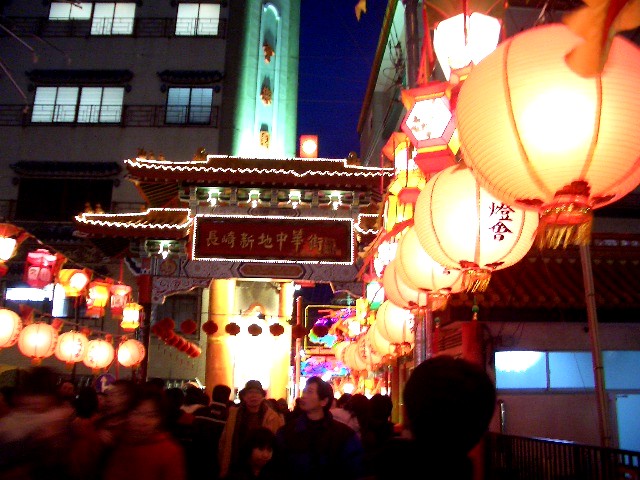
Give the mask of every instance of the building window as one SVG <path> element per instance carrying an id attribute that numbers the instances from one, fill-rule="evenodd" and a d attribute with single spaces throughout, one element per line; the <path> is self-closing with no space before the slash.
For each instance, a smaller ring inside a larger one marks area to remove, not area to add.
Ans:
<path id="1" fill-rule="evenodd" d="M 84 2 L 52 2 L 50 7 L 49 20 L 59 21 L 82 20 L 88 20 L 91 18 L 92 8 L 92 3 Z"/>
<path id="2" fill-rule="evenodd" d="M 180 3 L 178 8 L 175 34 L 181 36 L 214 36 L 218 34 L 219 21 L 220 17 L 220 4 Z"/>
<path id="3" fill-rule="evenodd" d="M 35 97 L 31 121 L 35 123 L 55 123 L 62 122 L 69 123 L 73 122 L 82 123 L 118 123 L 121 119 L 124 94 L 124 87 L 37 87 Z"/>
<path id="4" fill-rule="evenodd" d="M 135 14 L 135 3 L 97 3 L 94 8 L 93 18 L 91 30 L 91 35 L 129 35 L 133 33 Z"/>
<path id="5" fill-rule="evenodd" d="M 167 100 L 166 123 L 171 124 L 209 124 L 211 120 L 212 102 L 213 88 L 169 88 Z"/>

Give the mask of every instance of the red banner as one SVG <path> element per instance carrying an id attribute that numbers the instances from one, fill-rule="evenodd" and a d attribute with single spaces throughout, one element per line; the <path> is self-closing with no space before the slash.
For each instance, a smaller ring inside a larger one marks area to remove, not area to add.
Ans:
<path id="1" fill-rule="evenodd" d="M 266 217 L 244 216 L 240 217 L 222 216 L 197 216 L 195 220 L 192 259 L 197 260 L 218 259 L 233 260 L 320 263 L 336 263 L 351 264 L 354 258 L 353 223 L 351 219 L 331 219 Z"/>

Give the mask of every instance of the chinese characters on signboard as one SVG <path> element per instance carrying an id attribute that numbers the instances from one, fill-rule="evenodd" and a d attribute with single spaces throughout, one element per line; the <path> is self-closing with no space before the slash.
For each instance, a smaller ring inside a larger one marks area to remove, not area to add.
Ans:
<path id="1" fill-rule="evenodd" d="M 305 219 L 301 218 L 287 219 L 268 217 L 243 217 L 199 216 L 196 220 L 194 230 L 193 259 L 216 259 L 295 262 L 328 262 L 351 263 L 353 259 L 353 232 L 351 219 L 327 220 Z"/>

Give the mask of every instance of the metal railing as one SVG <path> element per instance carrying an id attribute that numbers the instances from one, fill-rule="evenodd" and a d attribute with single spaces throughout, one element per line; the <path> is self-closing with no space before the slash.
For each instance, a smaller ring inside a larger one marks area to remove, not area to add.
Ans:
<path id="1" fill-rule="evenodd" d="M 118 36 L 128 36 L 141 38 L 148 37 L 187 37 L 226 38 L 227 19 L 189 19 L 163 18 L 108 19 L 98 18 L 91 20 L 51 20 L 41 17 L 3 17 L 2 24 L 17 36 L 62 37 Z M 4 32 L 0 31 L 0 36 L 8 35 Z"/>
<path id="2" fill-rule="evenodd" d="M 108 108 L 100 107 L 100 111 L 93 111 L 88 107 L 76 112 L 76 106 L 62 110 L 63 106 L 51 106 L 46 109 L 41 106 L 33 115 L 30 106 L 14 105 L 0 105 L 0 126 L 65 126 L 72 125 L 76 126 L 107 127 L 111 126 L 130 127 L 218 127 L 219 106 L 207 107 L 168 107 L 164 105 L 133 105 L 113 106 Z"/>
<path id="3" fill-rule="evenodd" d="M 486 454 L 485 475 L 486 480 L 553 480 L 557 479 L 588 480 L 638 480 L 640 476 L 640 452 L 585 445 L 556 440 L 514 436 L 495 433 L 489 433 L 486 438 L 485 449 Z"/>

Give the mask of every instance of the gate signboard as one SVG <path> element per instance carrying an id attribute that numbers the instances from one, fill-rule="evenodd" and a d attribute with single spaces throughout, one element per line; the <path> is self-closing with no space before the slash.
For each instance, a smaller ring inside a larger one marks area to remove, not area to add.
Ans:
<path id="1" fill-rule="evenodd" d="M 197 215 L 194 222 L 192 248 L 192 260 L 221 260 L 263 262 L 352 264 L 354 260 L 354 243 L 353 220 L 349 218 L 329 219 L 325 218 L 303 217 L 296 218 L 271 216 L 257 216 Z"/>

